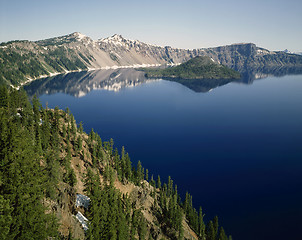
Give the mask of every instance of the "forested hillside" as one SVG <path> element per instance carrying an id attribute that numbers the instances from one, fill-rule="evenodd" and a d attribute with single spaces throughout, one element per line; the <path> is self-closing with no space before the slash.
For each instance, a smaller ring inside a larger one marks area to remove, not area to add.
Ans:
<path id="1" fill-rule="evenodd" d="M 38 99 L 34 97 L 31 104 L 23 90 L 17 91 L 0 86 L 0 234 L 0 239 L 186 239 L 225 240 L 230 239 L 219 225 L 217 217 L 207 223 L 204 222 L 204 215 L 201 208 L 197 212 L 192 204 L 192 197 L 187 193 L 183 202 L 178 194 L 177 187 L 169 176 L 168 183 L 162 183 L 159 176 L 155 179 L 153 175 L 138 162 L 137 166 L 133 167 L 128 154 L 123 147 L 119 152 L 114 146 L 113 140 L 103 142 L 99 135 L 92 130 L 88 135 L 83 130 L 82 123 L 77 124 L 73 116 L 68 109 L 64 111 L 57 108 L 53 109 L 43 108 Z M 76 206 L 77 193 L 90 197 L 89 207 Z M 77 219 L 78 214 L 85 216 L 88 220 L 88 230 L 84 231 Z"/>
<path id="2" fill-rule="evenodd" d="M 0 84 L 4 84 L 17 86 L 27 81 L 27 80 L 39 78 L 43 76 L 49 76 L 56 73 L 63 73 L 69 71 L 87 70 L 87 68 L 79 54 L 76 53 L 73 49 L 69 49 L 62 46 L 58 46 L 42 47 L 33 42 L 27 41 L 13 41 L 15 42 L 2 43 L 0 47 Z"/>

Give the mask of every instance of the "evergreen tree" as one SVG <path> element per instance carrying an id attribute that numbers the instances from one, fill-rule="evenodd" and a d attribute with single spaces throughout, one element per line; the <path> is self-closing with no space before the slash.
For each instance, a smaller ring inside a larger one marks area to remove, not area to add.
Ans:
<path id="1" fill-rule="evenodd" d="M 42 124 L 41 131 L 42 132 L 41 137 L 42 149 L 45 150 L 49 147 L 51 136 L 50 122 L 48 116 L 48 112 L 45 110 L 43 110 L 43 114 L 42 118 L 43 122 Z"/>
<path id="2" fill-rule="evenodd" d="M 70 118 L 71 132 L 73 137 L 74 137 L 75 139 L 77 130 L 75 120 L 73 114 L 70 114 Z"/>
<path id="3" fill-rule="evenodd" d="M 13 210 L 13 207 L 10 206 L 10 201 L 6 199 L 1 195 L 0 196 L 0 230 L 1 228 L 0 235 L 0 239 L 9 239 L 9 235 L 10 227 L 12 223 L 13 220 L 11 214 Z M 0 187 L 2 187 L 1 185 L 0 183 Z"/>
<path id="4" fill-rule="evenodd" d="M 153 177 L 153 173 L 151 176 L 150 182 L 151 186 L 156 187 L 155 185 L 155 181 Z"/>
<path id="5" fill-rule="evenodd" d="M 7 109 L 9 104 L 9 95 L 7 87 L 6 87 L 2 85 L 0 85 L 0 108 L 2 108 Z"/>
<path id="6" fill-rule="evenodd" d="M 218 233 L 219 225 L 218 221 L 218 217 L 216 215 L 213 220 L 213 225 L 215 233 L 215 237 L 217 237 Z"/>
<path id="7" fill-rule="evenodd" d="M 77 147 L 78 151 L 81 151 L 82 149 L 82 139 L 80 134 L 77 139 Z"/>
<path id="8" fill-rule="evenodd" d="M 167 194 L 168 196 L 172 196 L 173 190 L 173 181 L 169 175 L 168 177 L 168 187 L 167 192 L 168 190 Z"/>
<path id="9" fill-rule="evenodd" d="M 204 240 L 205 238 L 205 226 L 203 218 L 204 218 L 204 215 L 202 211 L 202 209 L 200 206 L 199 211 L 199 230 L 198 232 L 201 239 Z"/>
<path id="10" fill-rule="evenodd" d="M 126 154 L 125 159 L 126 166 L 125 167 L 125 177 L 129 180 L 133 180 L 131 167 L 131 163 L 130 158 L 128 154 Z"/>
<path id="11" fill-rule="evenodd" d="M 80 134 L 83 134 L 83 127 L 82 120 L 79 125 L 79 126 L 78 130 Z"/>
<path id="12" fill-rule="evenodd" d="M 141 212 L 140 213 L 139 217 L 138 222 L 139 220 L 138 225 L 138 232 L 139 238 L 140 240 L 144 240 L 146 239 L 147 231 L 147 227 L 146 222 Z"/>
<path id="13" fill-rule="evenodd" d="M 94 128 L 92 128 L 89 134 L 89 138 L 88 141 L 89 139 L 89 144 L 92 144 L 95 139 L 95 133 L 93 129 Z"/>
<path id="14" fill-rule="evenodd" d="M 228 240 L 227 234 L 226 236 L 224 229 L 223 228 L 223 227 L 220 227 L 219 235 L 218 240 Z"/>
<path id="15" fill-rule="evenodd" d="M 68 121 L 70 113 L 70 111 L 68 107 L 66 107 L 65 111 L 66 113 L 66 117 L 68 118 L 64 119 Z"/>
<path id="16" fill-rule="evenodd" d="M 146 181 L 149 181 L 149 172 L 147 168 L 146 170 L 145 177 Z"/>
<path id="17" fill-rule="evenodd" d="M 66 136 L 66 128 L 65 124 L 63 124 L 62 129 L 62 137 L 65 138 Z"/>
<path id="18" fill-rule="evenodd" d="M 215 230 L 214 226 L 213 221 L 209 221 L 209 222 L 206 228 L 206 239 L 209 240 L 214 240 L 216 239 Z"/>
<path id="19" fill-rule="evenodd" d="M 65 182 L 66 182 L 71 186 L 73 187 L 73 185 L 74 187 L 77 181 L 76 176 L 73 169 L 72 168 L 68 168 L 65 176 Z"/>
<path id="20" fill-rule="evenodd" d="M 46 161 L 47 167 L 46 165 L 47 179 L 47 189 L 46 187 L 47 196 L 53 199 L 55 199 L 57 196 L 57 185 L 59 181 L 60 177 L 59 168 L 59 164 L 56 152 L 52 150 L 50 151 L 49 151 L 45 157 L 46 157 Z"/>
<path id="21" fill-rule="evenodd" d="M 138 161 L 137 165 L 136 176 L 137 180 L 137 184 L 141 184 L 140 183 L 142 180 L 143 179 L 142 166 L 140 161 Z"/>
<path id="22" fill-rule="evenodd" d="M 161 183 L 160 176 L 158 174 L 157 183 L 157 188 L 161 189 Z"/>

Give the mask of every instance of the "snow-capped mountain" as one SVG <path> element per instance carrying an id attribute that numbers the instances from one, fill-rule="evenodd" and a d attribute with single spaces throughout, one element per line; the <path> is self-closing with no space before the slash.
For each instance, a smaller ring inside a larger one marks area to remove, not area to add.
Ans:
<path id="1" fill-rule="evenodd" d="M 83 34 L 79 32 L 75 32 L 73 33 L 68 35 L 57 37 L 47 39 L 38 41 L 36 41 L 37 44 L 42 46 L 57 45 L 61 45 L 70 43 L 75 42 L 89 43 L 93 43 L 94 41 L 90 38 Z"/>
<path id="2" fill-rule="evenodd" d="M 237 68 L 251 64 L 258 64 L 263 65 L 263 60 L 259 60 L 266 55 L 277 55 L 273 58 L 278 58 L 277 52 L 270 51 L 266 49 L 260 48 L 251 43 L 245 43 L 235 44 L 213 48 L 195 49 L 191 50 L 174 48 L 167 46 L 163 47 L 145 43 L 140 41 L 127 39 L 120 35 L 116 34 L 110 37 L 100 39 L 95 41 L 81 33 L 77 32 L 65 36 L 35 42 L 38 44 L 43 46 L 50 45 L 65 46 L 70 49 L 73 49 L 80 52 L 80 58 L 85 61 L 82 56 L 90 59 L 89 63 L 87 67 L 90 69 L 129 67 L 150 66 L 155 66 L 169 64 L 179 64 L 197 56 L 210 56 L 214 61 L 230 67 Z M 282 62 L 279 59 L 277 62 Z"/>
<path id="3" fill-rule="evenodd" d="M 28 41 L 16 41 L 0 44 L 0 58 L 11 55 L 19 57 L 13 58 L 7 58 L 0 74 L 0 81 L 9 84 L 17 85 L 30 79 L 35 79 L 44 76 L 73 71 L 100 69 L 140 67 L 156 66 L 170 64 L 179 64 L 197 56 L 209 56 L 214 61 L 237 70 L 246 67 L 281 66 L 302 66 L 302 56 L 286 53 L 281 51 L 276 52 L 261 48 L 251 43 L 244 43 L 212 48 L 203 48 L 190 50 L 174 48 L 167 46 L 163 47 L 145 43 L 137 40 L 130 40 L 116 34 L 110 37 L 100 39 L 96 41 L 81 33 L 77 32 L 67 35 L 34 42 Z"/>

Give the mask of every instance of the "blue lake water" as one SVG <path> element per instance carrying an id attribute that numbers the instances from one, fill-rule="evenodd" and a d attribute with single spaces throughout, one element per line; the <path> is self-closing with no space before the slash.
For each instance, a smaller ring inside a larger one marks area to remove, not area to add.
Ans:
<path id="1" fill-rule="evenodd" d="M 227 233 L 232 235 L 234 239 L 301 239 L 299 231 L 302 215 L 302 75 L 271 77 L 255 81 L 251 84 L 230 83 L 206 93 L 195 92 L 179 83 L 162 80 L 152 81 L 139 81 L 140 76 L 127 76 L 121 82 L 116 81 L 120 75 L 112 75 L 106 83 L 94 82 L 97 76 L 84 77 L 75 75 L 69 79 L 63 78 L 58 81 L 34 83 L 29 91 L 38 93 L 43 106 L 48 102 L 48 107 L 58 106 L 64 110 L 68 106 L 78 122 L 82 121 L 87 132 L 92 128 L 105 140 L 112 138 L 118 148 L 125 147 L 134 163 L 140 160 L 145 168 L 149 168 L 149 174 L 160 175 L 163 182 L 167 181 L 168 175 L 172 177 L 182 195 L 187 191 L 193 195 L 193 202 L 196 208 L 202 206 L 207 219 L 218 216 Z M 109 84 L 110 79 L 114 82 Z"/>

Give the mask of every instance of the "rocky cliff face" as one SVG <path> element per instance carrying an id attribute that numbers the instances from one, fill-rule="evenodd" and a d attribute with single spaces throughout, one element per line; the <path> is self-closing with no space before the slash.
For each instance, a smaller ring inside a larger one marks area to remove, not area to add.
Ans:
<path id="1" fill-rule="evenodd" d="M 26 41 L 17 41 L 0 44 L 0 81 L 9 84 L 18 85 L 23 82 L 44 76 L 73 71 L 96 69 L 158 66 L 168 64 L 177 64 L 182 63 L 196 56 L 209 56 L 216 62 L 240 71 L 247 67 L 279 67 L 283 66 L 290 67 L 302 67 L 302 56 L 280 52 L 274 52 L 258 47 L 254 44 L 250 43 L 244 44 L 237 44 L 212 48 L 196 49 L 190 50 L 174 48 L 168 46 L 164 47 L 148 44 L 135 40 L 129 40 L 124 38 L 120 35 L 115 35 L 95 41 L 88 37 L 77 32 L 69 35 L 34 42 Z"/>

